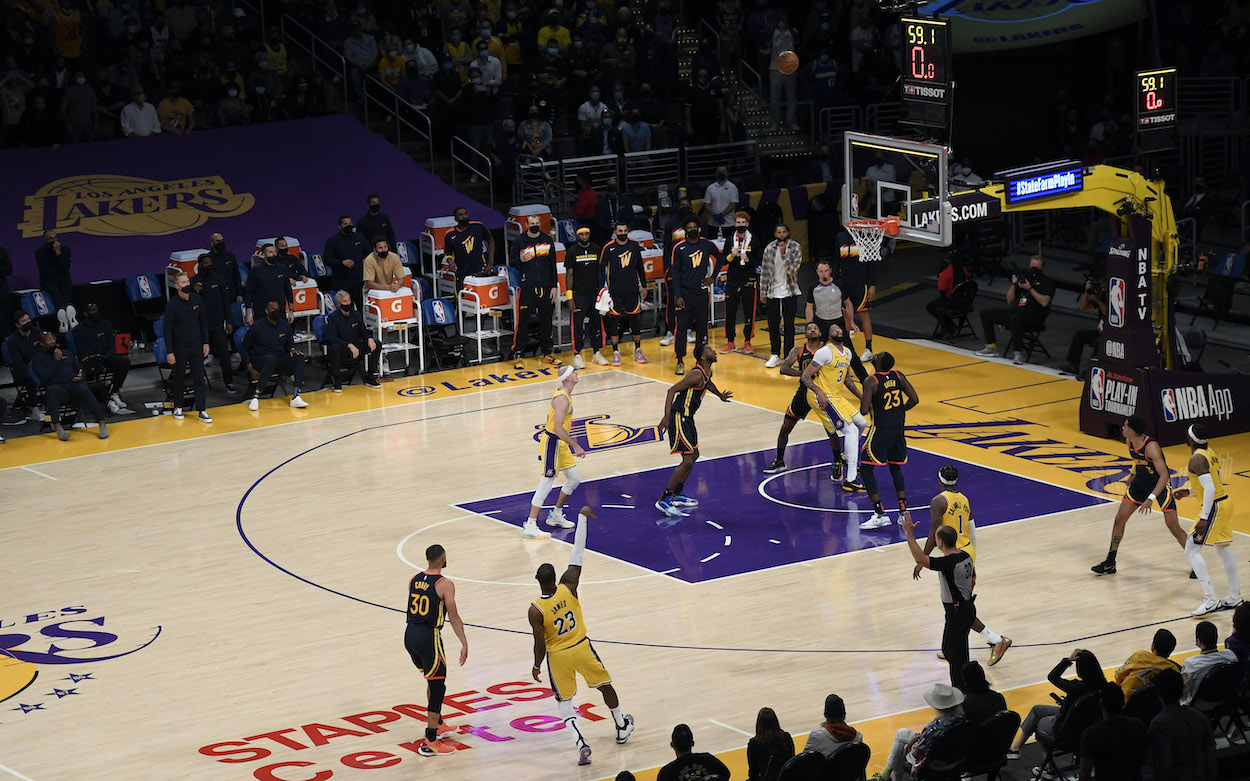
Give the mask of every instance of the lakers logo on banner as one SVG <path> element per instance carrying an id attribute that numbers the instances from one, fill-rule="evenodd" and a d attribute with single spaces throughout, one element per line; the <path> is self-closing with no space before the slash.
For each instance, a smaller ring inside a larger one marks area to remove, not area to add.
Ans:
<path id="1" fill-rule="evenodd" d="M 575 441 L 587 451 L 594 451 L 618 448 L 662 441 L 657 426 L 648 426 L 637 428 L 622 424 L 605 422 L 610 416 L 605 414 L 583 418 L 574 418 L 569 432 Z M 534 440 L 538 441 L 540 433 L 546 426 L 538 424 L 535 428 Z"/>
<path id="2" fill-rule="evenodd" d="M 221 175 L 162 181 L 118 175 L 90 175 L 63 178 L 46 184 L 35 193 L 26 197 L 24 219 L 19 225 L 24 238 L 39 237 L 44 231 L 53 230 L 63 234 L 75 232 L 98 236 L 168 235 L 202 226 L 211 218 L 226 218 L 246 213 L 256 204 L 251 193 L 235 193 Z"/>

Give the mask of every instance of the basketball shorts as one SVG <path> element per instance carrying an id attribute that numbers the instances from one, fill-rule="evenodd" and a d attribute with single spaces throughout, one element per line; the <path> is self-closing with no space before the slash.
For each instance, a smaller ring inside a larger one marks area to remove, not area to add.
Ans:
<path id="1" fill-rule="evenodd" d="M 796 391 L 792 400 L 785 411 L 786 417 L 796 420 L 805 420 L 811 409 L 807 395 L 807 389 L 801 385 Z"/>
<path id="2" fill-rule="evenodd" d="M 900 465 L 907 463 L 907 448 L 904 430 L 899 428 L 883 429 L 873 426 L 868 429 L 862 449 L 861 462 L 875 466 Z"/>
<path id="3" fill-rule="evenodd" d="M 853 284 L 844 290 L 844 298 L 851 302 L 852 309 L 857 312 L 867 311 L 871 309 L 872 302 L 868 300 L 868 286 L 860 284 Z"/>
<path id="4" fill-rule="evenodd" d="M 839 432 L 843 425 L 853 425 L 851 421 L 857 411 L 849 400 L 840 393 L 828 394 L 828 405 L 823 409 L 819 407 L 814 391 L 808 391 L 807 400 L 810 407 L 824 427 L 827 433 L 831 435 Z"/>
<path id="5" fill-rule="evenodd" d="M 570 447 L 565 442 L 543 430 L 539 436 L 539 459 L 542 464 L 542 476 L 554 478 L 559 472 L 574 466 L 576 462 Z"/>
<path id="6" fill-rule="evenodd" d="M 594 650 L 588 638 L 572 647 L 547 653 L 549 683 L 559 701 L 568 701 L 576 694 L 577 688 L 576 676 L 580 674 L 590 688 L 597 688 L 611 683 L 610 675 Z"/>
<path id="7" fill-rule="evenodd" d="M 1156 484 L 1156 480 L 1151 478 L 1138 478 L 1134 477 L 1129 485 L 1126 498 L 1133 503 L 1139 505 L 1146 501 Z M 1165 512 L 1176 512 L 1176 502 L 1170 484 L 1165 487 L 1162 495 L 1157 497 L 1153 508 Z"/>
<path id="8" fill-rule="evenodd" d="M 672 454 L 688 454 L 698 452 L 698 437 L 694 419 L 684 415 L 674 409 L 670 414 L 668 430 L 668 438 Z"/>
<path id="9" fill-rule="evenodd" d="M 641 294 L 636 292 L 631 295 L 622 294 L 618 299 L 617 293 L 612 294 L 613 307 L 608 311 L 611 316 L 632 315 L 638 315 L 641 311 Z"/>
<path id="10" fill-rule="evenodd" d="M 423 624 L 409 623 L 407 627 L 404 640 L 405 646 L 415 666 L 420 669 L 427 680 L 440 680 L 446 678 L 447 666 L 443 645 L 439 629 Z"/>
<path id="11" fill-rule="evenodd" d="M 1199 536 L 1194 536 L 1194 532 L 1197 522 L 1190 528 L 1189 533 L 1198 544 L 1215 546 L 1231 544 L 1233 537 L 1233 530 L 1232 526 L 1233 508 L 1231 499 L 1226 496 L 1225 498 L 1215 501 L 1211 511 L 1211 516 L 1204 533 Z"/>

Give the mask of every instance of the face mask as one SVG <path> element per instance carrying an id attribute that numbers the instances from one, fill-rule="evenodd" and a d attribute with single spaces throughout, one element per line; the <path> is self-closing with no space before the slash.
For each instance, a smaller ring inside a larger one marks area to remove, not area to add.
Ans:
<path id="1" fill-rule="evenodd" d="M 723 182 L 727 181 L 727 175 L 723 173 L 718 173 L 716 178 L 718 182 L 724 183 Z"/>
<path id="2" fill-rule="evenodd" d="M 819 58 L 820 63 L 826 65 L 830 62 L 830 56 L 826 54 L 822 54 Z"/>
<path id="3" fill-rule="evenodd" d="M 19 325 L 18 330 L 23 334 L 29 334 L 31 322 L 27 322 Z"/>
<path id="4" fill-rule="evenodd" d="M 237 97 L 238 93 L 237 89 L 230 89 L 227 93 L 229 97 L 233 98 Z"/>
<path id="5" fill-rule="evenodd" d="M 224 241 L 219 241 L 215 243 L 214 242 L 213 247 L 214 251 L 219 252 L 224 252 L 226 246 Z"/>
<path id="6" fill-rule="evenodd" d="M 822 162 L 829 160 L 829 154 L 824 152 L 818 153 L 818 157 Z"/>
<path id="7" fill-rule="evenodd" d="M 558 56 L 559 52 L 558 47 L 549 47 L 547 50 L 548 55 L 553 56 Z"/>
<path id="8" fill-rule="evenodd" d="M 488 27 L 483 27 L 485 28 L 481 28 L 481 32 L 480 37 L 484 39 L 491 37 L 492 28 Z"/>
<path id="9" fill-rule="evenodd" d="M 265 93 L 266 89 L 263 85 L 259 85 L 254 88 L 257 95 L 261 95 Z"/>
<path id="10" fill-rule="evenodd" d="M 81 85 L 85 85 L 86 81 L 85 77 L 80 76 L 75 79 L 76 84 Z"/>
<path id="11" fill-rule="evenodd" d="M 694 241 L 698 240 L 699 236 L 699 231 L 696 227 L 695 229 L 686 229 L 685 233 L 685 237 L 690 240 Z"/>
<path id="12" fill-rule="evenodd" d="M 595 0 L 589 0 L 586 3 L 586 7 L 587 11 L 594 11 L 596 7 L 596 3 Z"/>
<path id="13" fill-rule="evenodd" d="M 628 233 L 618 233 L 614 235 L 618 242 L 623 244 L 627 241 L 628 237 Z"/>
<path id="14" fill-rule="evenodd" d="M 581 49 L 583 46 L 583 41 L 579 40 L 573 42 L 573 45 L 575 49 Z"/>
<path id="15" fill-rule="evenodd" d="M 820 29 L 823 31 L 829 31 L 831 25 L 827 22 L 822 22 L 820 25 Z"/>
<path id="16" fill-rule="evenodd" d="M 483 80 L 479 77 L 472 77 L 470 80 L 473 85 L 481 85 Z"/>
<path id="17" fill-rule="evenodd" d="M 410 54 L 415 54 L 416 48 L 414 44 L 406 44 L 404 49 L 405 53 Z"/>
<path id="18" fill-rule="evenodd" d="M 389 252 L 390 251 L 384 250 L 380 251 L 376 251 L 379 258 L 385 258 L 388 256 Z"/>
<path id="19" fill-rule="evenodd" d="M 144 93 L 140 93 L 135 96 L 135 102 L 140 103 L 144 102 L 145 98 L 146 97 Z"/>
<path id="20" fill-rule="evenodd" d="M 370 214 L 378 214 L 380 211 L 380 204 L 371 204 L 369 207 Z"/>
<path id="21" fill-rule="evenodd" d="M 308 89 L 308 85 L 306 84 L 299 84 L 297 89 L 301 92 L 306 92 Z"/>
<path id="22" fill-rule="evenodd" d="M 747 226 L 736 226 L 736 232 L 741 235 L 747 233 Z"/>
<path id="23" fill-rule="evenodd" d="M 460 34 L 456 33 L 450 36 L 451 41 L 454 43 L 460 42 L 461 38 Z"/>
<path id="24" fill-rule="evenodd" d="M 127 30 L 133 34 L 138 33 L 139 29 L 138 25 L 128 25 Z M 33 39 L 32 42 L 33 44 Z"/>
<path id="25" fill-rule="evenodd" d="M 610 128 L 613 124 L 613 119 L 609 117 L 605 117 L 602 121 L 603 126 L 606 128 Z"/>
<path id="26" fill-rule="evenodd" d="M 260 70 L 267 70 L 269 66 L 268 60 L 261 60 L 257 65 Z"/>
<path id="27" fill-rule="evenodd" d="M 470 221 L 468 217 L 464 217 L 462 218 L 457 218 L 457 224 L 461 226 L 467 226 Z"/>
<path id="28" fill-rule="evenodd" d="M 624 101 L 625 97 L 624 92 L 614 92 L 614 98 L 618 103 Z"/>
<path id="29" fill-rule="evenodd" d="M 443 62 L 442 65 L 442 70 L 450 72 L 453 66 L 453 63 L 449 62 Z"/>
<path id="30" fill-rule="evenodd" d="M 355 229 L 353 225 L 349 225 L 342 228 L 341 231 L 342 235 L 347 236 L 352 234 Z"/>
<path id="31" fill-rule="evenodd" d="M 590 93 L 590 98 L 592 102 L 598 102 L 600 98 L 600 93 L 596 91 Z"/>
<path id="32" fill-rule="evenodd" d="M 278 248 L 276 251 L 278 256 L 283 257 L 289 255 L 289 248 Z"/>
<path id="33" fill-rule="evenodd" d="M 275 310 L 267 314 L 267 318 L 270 323 L 276 325 L 278 321 L 279 315 L 279 311 Z"/>
<path id="34" fill-rule="evenodd" d="M 1193 188 L 1193 192 L 1196 194 L 1201 194 L 1205 192 L 1205 185 L 1195 185 Z"/>
<path id="35" fill-rule="evenodd" d="M 340 304 L 340 310 L 345 314 L 350 314 L 351 310 L 351 304 Z"/>
<path id="36" fill-rule="evenodd" d="M 507 11 L 505 15 L 507 19 L 512 20 L 517 17 L 517 13 L 514 11 Z"/>
<path id="37" fill-rule="evenodd" d="M 628 38 L 617 38 L 616 43 L 619 48 L 623 48 L 628 45 Z"/>
<path id="38" fill-rule="evenodd" d="M 201 262 L 199 268 L 201 274 L 211 274 L 213 270 L 213 265 Z"/>

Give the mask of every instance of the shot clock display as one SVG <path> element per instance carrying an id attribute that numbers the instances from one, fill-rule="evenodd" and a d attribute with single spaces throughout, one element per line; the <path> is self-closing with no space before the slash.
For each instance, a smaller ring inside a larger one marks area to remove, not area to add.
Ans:
<path id="1" fill-rule="evenodd" d="M 948 22 L 939 18 L 903 17 L 901 23 L 904 51 L 901 93 L 905 111 L 902 122 L 945 130 L 949 127 L 952 99 L 950 26 Z"/>
<path id="2" fill-rule="evenodd" d="M 1176 101 L 1176 85 L 1177 81 L 1176 68 L 1167 68 L 1140 72 L 1136 73 L 1137 111 L 1137 131 L 1168 130 L 1175 128 L 1177 122 Z"/>

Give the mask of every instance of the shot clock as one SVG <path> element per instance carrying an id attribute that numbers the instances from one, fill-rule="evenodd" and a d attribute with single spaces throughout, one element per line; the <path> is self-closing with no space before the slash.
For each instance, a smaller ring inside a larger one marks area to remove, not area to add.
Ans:
<path id="1" fill-rule="evenodd" d="M 901 93 L 904 106 L 903 122 L 947 131 L 949 127 L 954 84 L 951 79 L 951 40 L 949 22 L 935 17 L 902 17 L 901 22 L 904 51 Z"/>
<path id="2" fill-rule="evenodd" d="M 1174 147 L 1176 143 L 1177 119 L 1177 71 L 1175 67 L 1136 72 L 1135 77 L 1137 147 L 1139 151 L 1147 152 L 1158 151 Z"/>

